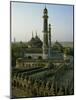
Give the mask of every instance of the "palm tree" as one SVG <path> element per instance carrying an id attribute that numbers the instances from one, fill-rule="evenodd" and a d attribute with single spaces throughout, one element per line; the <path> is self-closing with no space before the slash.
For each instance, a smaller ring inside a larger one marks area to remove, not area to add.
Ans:
<path id="1" fill-rule="evenodd" d="M 48 94 L 50 96 L 55 96 L 54 86 L 54 82 L 52 82 L 51 87 Z"/>
<path id="2" fill-rule="evenodd" d="M 62 88 L 61 86 L 57 94 L 59 96 L 60 96 L 64 95 L 64 93 Z"/>
<path id="3" fill-rule="evenodd" d="M 45 83 L 42 81 L 40 86 L 39 89 L 39 96 L 44 96 L 45 87 Z"/>
<path id="4" fill-rule="evenodd" d="M 38 81 L 35 80 L 33 87 L 35 97 L 36 96 L 40 95 L 39 94 L 39 85 Z"/>
<path id="5" fill-rule="evenodd" d="M 50 87 L 50 81 L 47 81 L 44 93 L 44 96 L 48 96 L 49 91 Z"/>

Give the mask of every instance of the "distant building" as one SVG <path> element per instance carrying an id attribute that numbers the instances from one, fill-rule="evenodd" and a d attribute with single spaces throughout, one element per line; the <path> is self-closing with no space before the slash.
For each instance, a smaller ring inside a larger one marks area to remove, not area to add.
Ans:
<path id="1" fill-rule="evenodd" d="M 56 41 L 53 46 L 53 48 L 52 46 L 53 50 L 63 51 L 61 50 L 63 50 L 63 46 L 57 41 Z"/>

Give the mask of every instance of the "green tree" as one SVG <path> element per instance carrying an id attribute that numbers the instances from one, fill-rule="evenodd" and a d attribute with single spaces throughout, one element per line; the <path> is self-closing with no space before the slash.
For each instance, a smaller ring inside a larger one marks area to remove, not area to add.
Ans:
<path id="1" fill-rule="evenodd" d="M 54 69 L 54 64 L 51 62 L 49 62 L 48 67 L 50 69 Z"/>
<path id="2" fill-rule="evenodd" d="M 14 51 L 12 49 L 11 56 L 11 61 L 12 67 L 15 67 L 16 65 L 16 56 L 14 55 Z"/>
<path id="3" fill-rule="evenodd" d="M 67 47 L 65 48 L 64 49 L 64 54 L 67 55 L 73 55 L 74 54 L 73 49 L 73 48 L 68 47 L 70 48 Z"/>

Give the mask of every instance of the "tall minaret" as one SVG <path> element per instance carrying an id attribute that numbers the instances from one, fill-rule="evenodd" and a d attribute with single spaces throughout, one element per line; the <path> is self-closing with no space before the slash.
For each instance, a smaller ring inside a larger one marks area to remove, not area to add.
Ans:
<path id="1" fill-rule="evenodd" d="M 51 24 L 49 24 L 49 28 L 48 39 L 48 58 L 51 58 Z"/>
<path id="2" fill-rule="evenodd" d="M 46 59 L 47 57 L 47 55 L 46 55 L 48 52 L 48 9 L 47 11 L 46 6 L 43 13 L 44 14 L 43 17 L 43 59 Z"/>

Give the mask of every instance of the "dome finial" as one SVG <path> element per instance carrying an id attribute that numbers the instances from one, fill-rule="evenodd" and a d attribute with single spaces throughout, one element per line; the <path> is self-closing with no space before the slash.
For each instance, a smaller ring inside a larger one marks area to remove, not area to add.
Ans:
<path id="1" fill-rule="evenodd" d="M 34 37 L 33 34 L 33 30 L 32 33 L 32 39 Z"/>
<path id="2" fill-rule="evenodd" d="M 37 30 L 36 32 L 36 37 L 37 35 Z"/>

